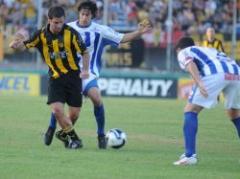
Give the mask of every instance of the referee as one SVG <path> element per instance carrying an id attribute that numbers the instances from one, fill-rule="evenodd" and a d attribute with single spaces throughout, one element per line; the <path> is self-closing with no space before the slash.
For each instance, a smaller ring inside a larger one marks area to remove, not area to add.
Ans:
<path id="1" fill-rule="evenodd" d="M 35 47 L 39 50 L 45 62 L 49 68 L 49 76 L 48 99 L 47 104 L 49 104 L 58 122 L 62 129 L 56 135 L 57 138 L 64 142 L 66 148 L 74 149 L 82 147 L 82 142 L 74 130 L 73 125 L 76 121 L 79 115 L 82 102 L 82 84 L 80 74 L 79 60 L 81 54 L 83 61 L 83 69 L 81 73 L 81 78 L 88 78 L 89 55 L 86 49 L 86 47 L 78 33 L 72 28 L 68 26 L 64 23 L 65 19 L 65 13 L 63 8 L 59 6 L 49 8 L 48 15 L 48 22 L 47 26 L 37 31 L 29 40 L 22 32 L 17 32 L 15 40 L 9 45 L 14 49 L 22 49 Z M 69 107 L 69 112 L 68 117 L 64 112 L 64 104 L 67 103 Z M 49 129 L 48 132 L 54 134 L 54 130 Z"/>
<path id="2" fill-rule="evenodd" d="M 206 47 L 213 48 L 217 49 L 219 51 L 224 52 L 223 44 L 222 44 L 221 40 L 220 40 L 216 38 L 215 37 L 215 32 L 214 28 L 210 27 L 208 29 L 207 27 L 206 34 L 206 38 L 203 42 L 202 46 Z"/>

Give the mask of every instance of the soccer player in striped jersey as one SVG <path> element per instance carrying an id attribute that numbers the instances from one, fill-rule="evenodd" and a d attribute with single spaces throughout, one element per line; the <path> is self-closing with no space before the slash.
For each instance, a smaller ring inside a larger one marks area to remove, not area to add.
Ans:
<path id="1" fill-rule="evenodd" d="M 49 68 L 48 100 L 47 103 L 50 106 L 53 113 L 62 129 L 57 136 L 64 144 L 66 148 L 75 149 L 82 147 L 82 142 L 75 131 L 73 125 L 79 116 L 80 108 L 82 104 L 82 81 L 80 77 L 80 73 L 83 79 L 89 76 L 88 70 L 89 66 L 89 54 L 78 32 L 64 23 L 65 19 L 65 13 L 63 8 L 59 6 L 56 6 L 49 9 L 48 16 L 48 25 L 35 33 L 31 38 L 27 39 L 23 33 L 19 32 L 16 39 L 10 44 L 10 47 L 17 49 L 33 48 L 34 47 L 38 49 Z M 79 54 L 81 54 L 83 59 L 83 67 L 80 69 L 79 62 Z M 65 114 L 64 109 L 64 104 L 68 103 L 68 115 Z"/>
<path id="2" fill-rule="evenodd" d="M 223 45 L 221 40 L 216 38 L 215 35 L 215 29 L 212 27 L 208 27 L 206 30 L 206 39 L 203 41 L 202 46 L 206 47 L 213 48 L 217 49 L 218 51 L 225 52 L 224 49 Z M 218 96 L 218 101 L 220 101 L 220 96 Z"/>
<path id="3" fill-rule="evenodd" d="M 102 64 L 101 59 L 102 54 L 103 50 L 106 45 L 110 45 L 117 46 L 121 43 L 128 42 L 140 36 L 144 33 L 152 29 L 151 23 L 140 23 L 139 28 L 135 31 L 125 34 L 116 32 L 110 27 L 98 24 L 91 20 L 95 18 L 97 11 L 97 7 L 95 3 L 91 1 L 85 1 L 80 4 L 78 8 L 79 14 L 79 19 L 76 21 L 67 24 L 72 27 L 79 32 L 85 43 L 90 54 L 90 58 L 89 71 L 90 77 L 83 81 L 83 94 L 89 97 L 93 104 L 94 109 L 94 113 L 96 120 L 97 125 L 98 145 L 99 149 L 105 149 L 106 147 L 105 130 L 104 132 L 105 120 L 105 111 L 102 99 L 97 80 L 99 76 Z M 52 132 L 51 135 L 48 135 L 48 131 L 56 128 L 55 116 L 52 114 L 49 128 L 45 136 L 45 144 L 50 146 L 52 139 Z"/>
<path id="4" fill-rule="evenodd" d="M 217 103 L 217 97 L 221 91 L 225 98 L 225 107 L 228 113 L 229 117 L 235 126 L 237 130 L 238 135 L 240 138 L 240 68 L 234 60 L 228 57 L 222 52 L 218 51 L 213 48 L 195 46 L 192 38 L 188 37 L 183 37 L 176 46 L 176 48 L 178 55 L 178 61 L 181 68 L 186 71 L 189 72 L 195 83 L 187 103 L 184 109 L 184 122 L 183 129 L 185 144 L 185 151 L 183 155 L 181 155 L 178 161 L 174 162 L 174 165 L 193 165 L 197 163 L 196 148 L 196 138 L 198 126 L 198 114 L 205 108 L 210 108 L 214 107 Z"/>
<path id="5" fill-rule="evenodd" d="M 208 29 L 207 27 L 206 34 L 206 39 L 203 41 L 202 46 L 212 48 L 218 49 L 216 50 L 220 51 L 224 52 L 224 50 L 223 46 L 222 41 L 216 38 L 215 35 L 215 31 L 213 27 L 209 27 Z"/>

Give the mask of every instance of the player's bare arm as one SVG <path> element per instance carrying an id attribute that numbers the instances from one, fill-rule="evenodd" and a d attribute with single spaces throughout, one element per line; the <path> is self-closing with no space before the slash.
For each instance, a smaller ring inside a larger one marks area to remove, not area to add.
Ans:
<path id="1" fill-rule="evenodd" d="M 187 70 L 191 75 L 193 79 L 198 86 L 202 95 L 205 97 L 208 97 L 208 94 L 203 83 L 202 82 L 202 81 L 199 75 L 199 72 L 196 65 L 193 61 L 191 61 L 187 64 L 186 68 Z"/>
<path id="2" fill-rule="evenodd" d="M 130 41 L 138 37 L 147 32 L 151 30 L 153 26 L 152 25 L 151 21 L 147 19 L 144 20 L 138 24 L 138 29 L 135 31 L 128 33 L 126 33 L 121 41 L 121 43 L 129 42 Z"/>
<path id="3" fill-rule="evenodd" d="M 83 54 L 82 56 L 83 60 L 83 68 L 80 75 L 82 79 L 87 79 L 89 76 L 89 70 L 88 72 L 89 66 L 89 60 L 90 56 L 88 51 L 86 50 Z"/>
<path id="4" fill-rule="evenodd" d="M 9 47 L 14 49 L 17 50 L 24 50 L 26 48 L 24 44 L 24 41 L 28 40 L 29 38 L 28 34 L 26 32 L 19 30 L 21 31 L 19 31 L 14 35 L 14 39 L 10 42 Z"/>

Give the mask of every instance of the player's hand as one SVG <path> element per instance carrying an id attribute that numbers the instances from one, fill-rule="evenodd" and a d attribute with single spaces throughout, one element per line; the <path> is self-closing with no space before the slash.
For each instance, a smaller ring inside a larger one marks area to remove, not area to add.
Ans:
<path id="1" fill-rule="evenodd" d="M 151 30 L 152 30 L 153 26 L 152 22 L 148 19 L 145 19 L 138 24 L 138 29 L 141 34 L 145 33 Z"/>
<path id="2" fill-rule="evenodd" d="M 204 83 L 199 83 L 198 86 L 201 94 L 206 98 L 208 97 L 208 93 L 207 90 L 206 90 L 204 85 L 202 84 Z"/>
<path id="3" fill-rule="evenodd" d="M 19 40 L 14 39 L 14 40 L 10 42 L 9 47 L 14 49 L 18 49 L 22 47 L 23 46 L 23 42 Z"/>
<path id="4" fill-rule="evenodd" d="M 10 48 L 17 49 L 18 45 L 18 42 L 15 40 L 14 40 L 10 42 L 9 45 Z"/>
<path id="5" fill-rule="evenodd" d="M 29 35 L 27 31 L 22 29 L 20 29 L 14 36 L 13 40 L 10 42 L 9 47 L 15 49 L 24 49 L 24 45 L 23 42 L 29 38 Z"/>
<path id="6" fill-rule="evenodd" d="M 80 78 L 85 79 L 89 78 L 89 72 L 85 70 L 82 70 L 80 74 Z"/>

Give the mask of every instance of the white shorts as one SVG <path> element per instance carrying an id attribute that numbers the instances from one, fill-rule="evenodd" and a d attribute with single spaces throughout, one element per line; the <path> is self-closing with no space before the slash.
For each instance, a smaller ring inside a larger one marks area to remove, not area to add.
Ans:
<path id="1" fill-rule="evenodd" d="M 201 106 L 205 108 L 211 108 L 215 106 L 218 103 L 217 98 L 220 93 L 223 92 L 225 103 L 225 108 L 228 109 L 232 109 L 230 108 L 236 109 L 240 109 L 240 79 L 239 75 L 237 79 L 233 78 L 232 79 L 230 78 L 226 79 L 226 74 L 222 73 L 219 73 L 221 74 L 217 74 L 208 76 L 202 78 L 203 83 L 208 93 L 208 97 L 206 98 L 201 94 L 199 88 L 196 86 L 194 86 L 188 100 L 189 100 L 189 103 L 195 104 Z"/>
<path id="2" fill-rule="evenodd" d="M 95 87 L 100 88 L 98 87 L 97 78 L 98 80 L 97 76 L 91 73 L 89 73 L 89 78 L 85 79 L 82 80 L 82 90 L 84 95 L 87 95 L 88 90 L 93 87 Z"/>

